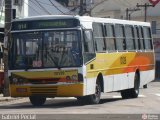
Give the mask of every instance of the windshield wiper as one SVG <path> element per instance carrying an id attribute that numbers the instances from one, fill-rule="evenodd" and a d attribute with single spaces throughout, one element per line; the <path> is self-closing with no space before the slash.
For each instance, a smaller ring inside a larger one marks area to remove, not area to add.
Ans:
<path id="1" fill-rule="evenodd" d="M 51 55 L 50 55 L 48 51 L 47 50 L 47 54 L 53 62 L 58 69 L 62 68 L 58 65 L 58 61 L 57 63 Z"/>
<path id="2" fill-rule="evenodd" d="M 58 61 L 60 61 L 59 63 L 61 66 L 61 63 L 64 57 L 62 56 L 64 56 L 66 47 L 65 46 L 61 49 L 63 49 L 61 55 L 61 59 Z"/>
<path id="3" fill-rule="evenodd" d="M 47 47 L 45 51 L 46 51 L 46 54 L 48 55 L 58 69 L 61 69 L 61 67 L 58 65 L 58 62 L 55 61 L 55 59 L 51 56 L 50 53 L 48 52 Z M 46 46 L 45 46 L 46 47 Z"/>

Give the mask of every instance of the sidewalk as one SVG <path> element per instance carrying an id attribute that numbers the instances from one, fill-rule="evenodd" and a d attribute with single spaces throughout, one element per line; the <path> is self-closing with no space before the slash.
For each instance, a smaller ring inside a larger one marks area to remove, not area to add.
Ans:
<path id="1" fill-rule="evenodd" d="M 153 82 L 160 82 L 160 78 L 155 78 L 157 79 L 153 80 Z"/>
<path id="2" fill-rule="evenodd" d="M 3 97 L 3 94 L 0 94 L 0 102 L 2 102 L 7 101 L 5 102 L 15 100 L 18 98 L 7 97 Z"/>

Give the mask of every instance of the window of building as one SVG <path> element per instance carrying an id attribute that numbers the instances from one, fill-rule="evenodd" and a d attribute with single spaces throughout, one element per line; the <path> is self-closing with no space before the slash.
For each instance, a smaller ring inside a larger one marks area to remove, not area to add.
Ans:
<path id="1" fill-rule="evenodd" d="M 114 51 L 115 49 L 115 41 L 114 30 L 114 26 L 111 24 L 105 24 L 105 41 L 106 47 L 108 51 Z"/>
<path id="2" fill-rule="evenodd" d="M 105 47 L 103 33 L 103 25 L 99 23 L 93 23 L 93 34 L 95 42 L 95 47 L 97 52 L 104 52 L 105 51 Z"/>
<path id="3" fill-rule="evenodd" d="M 117 50 L 121 50 L 119 51 L 124 50 L 126 49 L 125 39 L 124 34 L 124 29 L 123 25 L 117 24 L 115 26 L 115 30 L 116 42 Z"/>

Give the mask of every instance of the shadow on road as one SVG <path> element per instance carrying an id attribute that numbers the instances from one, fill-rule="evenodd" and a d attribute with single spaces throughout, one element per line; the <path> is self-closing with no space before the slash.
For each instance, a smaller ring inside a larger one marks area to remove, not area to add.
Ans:
<path id="1" fill-rule="evenodd" d="M 122 98 L 108 98 L 106 99 L 101 99 L 100 104 L 103 104 L 116 101 L 123 100 Z"/>
<path id="2" fill-rule="evenodd" d="M 32 109 L 37 108 L 55 108 L 53 109 L 59 108 L 74 107 L 87 106 L 87 104 L 82 104 L 84 103 L 79 102 L 75 99 L 50 99 L 52 100 L 47 100 L 45 104 L 42 106 L 38 107 L 32 106 L 30 102 L 26 102 L 14 104 L 8 105 L 0 106 L 0 109 L 25 109 L 23 108 L 27 109 L 34 108 Z M 100 104 L 91 105 L 93 106 L 97 106 L 101 104 L 106 104 L 110 102 L 116 102 L 114 101 L 124 100 L 120 98 L 107 98 L 105 99 L 101 99 Z"/>

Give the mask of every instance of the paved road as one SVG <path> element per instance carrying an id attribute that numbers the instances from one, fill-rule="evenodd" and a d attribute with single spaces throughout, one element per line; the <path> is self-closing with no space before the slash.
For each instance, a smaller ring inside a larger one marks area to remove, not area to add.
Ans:
<path id="1" fill-rule="evenodd" d="M 139 98 L 133 99 L 122 99 L 120 95 L 121 94 L 116 92 L 110 93 L 106 93 L 102 95 L 102 99 L 100 104 L 96 105 L 85 105 L 79 104 L 75 98 L 60 98 L 48 99 L 45 105 L 41 107 L 34 107 L 32 106 L 27 98 L 17 99 L 19 100 L 4 101 L 0 102 L 0 114 L 51 114 L 140 114 L 140 119 L 142 114 L 148 114 L 155 115 L 160 114 L 160 86 L 160 82 L 153 82 L 149 84 L 147 89 L 140 89 L 140 93 Z M 150 116 L 153 117 L 157 117 L 155 116 Z M 124 118 L 123 116 L 120 117 Z"/>

